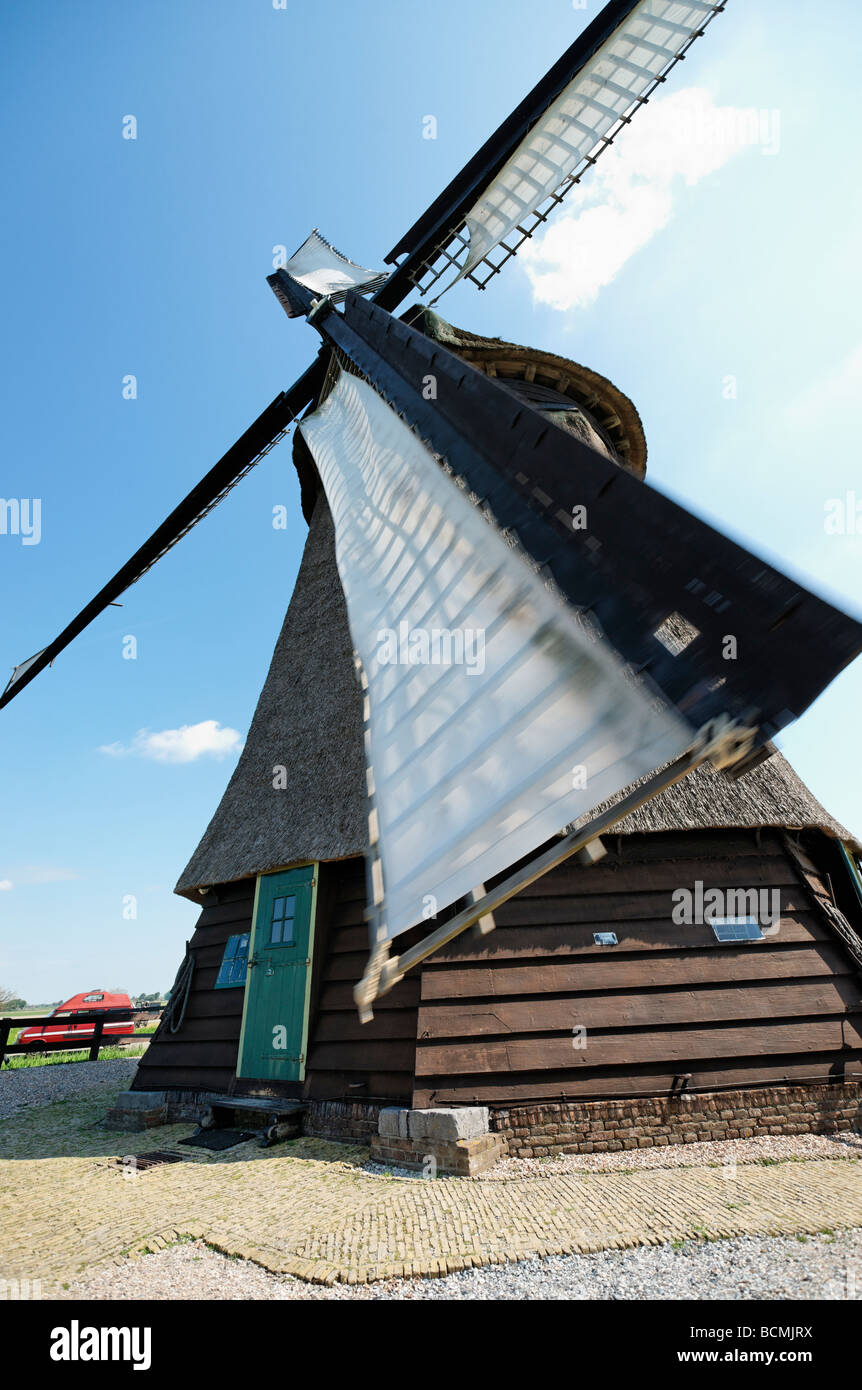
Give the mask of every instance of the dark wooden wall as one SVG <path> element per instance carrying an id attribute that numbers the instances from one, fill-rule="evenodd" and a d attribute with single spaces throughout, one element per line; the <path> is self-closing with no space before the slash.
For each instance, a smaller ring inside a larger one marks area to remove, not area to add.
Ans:
<path id="1" fill-rule="evenodd" d="M 363 917 L 366 900 L 365 866 L 360 859 L 321 866 L 321 890 L 326 885 L 326 904 L 319 903 L 316 957 L 320 964 L 320 976 L 313 983 L 312 1007 L 305 1094 L 316 1099 L 383 1100 L 391 1104 L 409 1104 L 413 1089 L 420 979 L 415 972 L 375 1003 L 373 1022 L 360 1025 L 352 989 L 361 976 L 369 955 L 369 934 Z M 416 936 L 412 932 L 399 939 L 400 950 L 410 945 Z"/>
<path id="2" fill-rule="evenodd" d="M 173 1035 L 164 1024 L 141 1060 L 134 1084 L 136 1090 L 186 1089 L 225 1092 L 231 1089 L 235 1079 L 244 989 L 214 989 L 226 941 L 230 935 L 250 930 L 255 886 L 254 880 L 245 880 L 219 888 L 217 895 L 218 901 L 203 908 L 191 941 L 196 963 L 188 1004 L 182 1028 Z"/>
<path id="3" fill-rule="evenodd" d="M 222 886 L 212 893 L 217 902 L 203 908 L 190 944 L 197 962 L 184 1023 L 175 1035 L 163 1027 L 141 1060 L 134 1089 L 185 1089 L 235 1094 L 364 1099 L 409 1102 L 413 1086 L 420 977 L 414 973 L 380 1001 L 372 1024 L 359 1025 L 352 988 L 361 976 L 368 954 L 368 930 L 364 923 L 365 871 L 362 859 L 320 865 L 306 1083 L 260 1083 L 236 1077 L 244 989 L 213 989 L 225 946 L 229 935 L 250 929 L 255 887 L 253 879 Z"/>
<path id="4" fill-rule="evenodd" d="M 786 852 L 780 833 L 767 831 L 665 833 L 607 839 L 611 853 L 596 866 L 562 865 L 498 911 L 497 929 L 486 938 L 462 936 L 422 966 L 414 1106 L 668 1093 L 677 1074 L 692 1073 L 689 1087 L 704 1089 L 842 1076 L 849 1061 L 859 1073 L 862 1056 L 862 983 L 852 958 L 835 935 Z M 709 926 L 677 926 L 671 921 L 673 889 L 692 886 L 698 878 L 708 887 L 781 889 L 782 916 L 779 934 L 756 944 L 719 944 Z M 595 946 L 594 931 L 616 931 L 617 947 Z M 573 1047 L 574 1027 L 587 1028 L 586 1048 Z"/>
<path id="5" fill-rule="evenodd" d="M 706 1089 L 843 1076 L 846 1063 L 862 1071 L 862 983 L 856 966 L 788 854 L 779 832 L 726 831 L 610 837 L 608 857 L 592 868 L 564 864 L 499 910 L 496 930 L 484 939 L 465 933 L 376 1003 L 374 1022 L 360 1026 L 351 993 L 368 957 L 364 867 L 360 859 L 321 865 L 306 1083 L 267 1084 L 235 1078 L 244 991 L 213 989 L 227 936 L 251 928 L 253 881 L 223 886 L 202 912 L 191 943 L 197 963 L 184 1024 L 175 1036 L 163 1028 L 140 1064 L 135 1089 L 183 1089 L 378 1101 L 419 1106 L 668 1093 L 677 1074 L 691 1072 L 690 1088 Z M 699 880 L 707 887 L 780 889 L 783 912 L 779 934 L 757 944 L 720 945 L 709 926 L 677 926 L 671 920 L 673 890 Z M 825 863 L 825 837 L 812 835 L 807 849 L 816 862 Z M 599 929 L 616 931 L 618 947 L 598 947 L 592 937 Z M 587 1028 L 586 1049 L 573 1047 L 573 1027 Z M 399 939 L 397 950 L 412 944 L 413 933 Z"/>

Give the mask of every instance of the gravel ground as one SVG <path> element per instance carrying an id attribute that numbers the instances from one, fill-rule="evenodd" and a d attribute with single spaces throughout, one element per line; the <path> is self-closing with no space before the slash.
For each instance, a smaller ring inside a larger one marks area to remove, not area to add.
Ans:
<path id="1" fill-rule="evenodd" d="M 533 1159 L 507 1158 L 470 1180 L 481 1182 L 516 1181 L 520 1179 L 582 1172 L 621 1171 L 707 1165 L 725 1167 L 733 1164 L 758 1163 L 817 1158 L 862 1159 L 862 1132 L 846 1132 L 828 1135 L 765 1136 L 747 1139 L 689 1143 L 623 1151 L 565 1155 L 558 1158 Z M 364 1171 L 373 1176 L 389 1175 L 426 1181 L 420 1171 L 369 1162 L 363 1165 Z"/>
<path id="2" fill-rule="evenodd" d="M 135 1073 L 138 1062 L 136 1058 L 47 1065 L 10 1070 L 5 1068 L 0 1071 L 0 1119 L 7 1119 L 26 1107 L 46 1105 L 75 1098 L 83 1093 L 106 1087 L 117 1089 L 127 1087 Z"/>
<path id="3" fill-rule="evenodd" d="M 358 1300 L 705 1300 L 862 1299 L 862 1229 L 808 1237 L 748 1237 L 704 1243 L 691 1242 L 585 1256 L 573 1255 L 485 1268 L 434 1279 L 393 1280 L 360 1287 L 340 1283 L 328 1288 L 285 1276 L 276 1276 L 249 1262 L 220 1255 L 201 1242 L 189 1242 L 105 1268 L 69 1286 L 62 1296 L 69 1299 Z"/>

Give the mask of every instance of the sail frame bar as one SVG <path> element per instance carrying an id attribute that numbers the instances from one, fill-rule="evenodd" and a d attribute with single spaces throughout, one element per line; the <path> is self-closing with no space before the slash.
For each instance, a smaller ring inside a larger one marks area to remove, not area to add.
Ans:
<path id="1" fill-rule="evenodd" d="M 316 397 L 325 373 L 325 362 L 318 356 L 289 389 L 280 393 L 193 488 L 135 553 L 49 645 L 27 663 L 20 664 L 0 696 L 0 709 L 8 704 L 117 598 L 142 577 L 222 500 L 250 470 L 277 445 L 291 427 L 300 411 Z"/>

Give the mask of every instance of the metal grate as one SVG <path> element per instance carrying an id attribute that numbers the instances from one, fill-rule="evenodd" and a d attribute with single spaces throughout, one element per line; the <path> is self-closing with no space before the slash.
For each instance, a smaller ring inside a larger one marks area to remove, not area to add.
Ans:
<path id="1" fill-rule="evenodd" d="M 149 1151 L 149 1152 L 116 1158 L 116 1163 L 126 1171 L 142 1172 L 164 1164 L 175 1163 L 184 1161 L 184 1155 L 168 1151 Z"/>

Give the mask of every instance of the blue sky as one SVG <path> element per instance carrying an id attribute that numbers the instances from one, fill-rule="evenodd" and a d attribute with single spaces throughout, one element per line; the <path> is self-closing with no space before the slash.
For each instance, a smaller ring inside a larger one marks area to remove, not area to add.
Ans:
<path id="1" fill-rule="evenodd" d="M 10 668 L 53 638 L 271 399 L 303 369 L 317 344 L 311 328 L 287 321 L 265 283 L 276 245 L 294 249 L 314 225 L 353 258 L 373 266 L 600 7 L 552 0 L 467 0 L 428 7 L 382 0 L 274 9 L 271 0 L 152 0 L 138 7 L 99 0 L 6 0 L 0 20 L 4 53 L 0 111 L 3 186 L 9 196 L 3 223 L 4 306 L 0 495 L 42 499 L 40 543 L 0 535 L 0 668 Z M 666 100 L 680 98 L 641 135 L 645 175 L 634 175 L 624 150 L 527 264 L 516 263 L 483 294 L 461 284 L 437 306 L 455 324 L 571 355 L 610 377 L 636 401 L 646 427 L 650 481 L 858 615 L 862 520 L 827 533 L 827 504 L 860 487 L 857 438 L 862 349 L 859 327 L 857 97 L 853 68 L 836 57 L 862 43 L 862 12 L 842 0 L 821 0 L 815 11 L 795 0 L 732 1 L 667 84 Z M 305 534 L 288 444 L 280 446 L 220 507 L 0 715 L 0 925 L 0 982 L 38 1003 L 93 987 L 168 988 L 197 912 L 171 892 L 235 765 L 237 737 L 223 735 L 223 748 L 175 762 L 176 741 L 139 738 L 208 722 L 245 735 L 291 592 Z M 847 671 L 780 742 L 825 806 L 862 835 L 856 716 L 862 702 L 862 670 Z M 713 110 L 763 113 L 763 138 L 709 151 L 684 133 Z M 669 129 L 684 135 L 669 160 L 658 156 Z M 288 507 L 288 529 L 272 529 L 272 508 Z M 137 117 L 137 140 L 122 139 L 124 116 Z M 137 377 L 137 400 L 122 399 L 125 375 Z M 437 139 L 423 139 L 423 117 L 437 117 Z M 137 638 L 137 659 L 122 658 L 126 636 Z"/>

